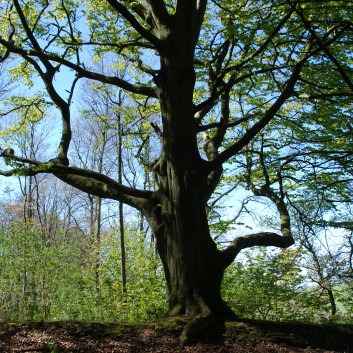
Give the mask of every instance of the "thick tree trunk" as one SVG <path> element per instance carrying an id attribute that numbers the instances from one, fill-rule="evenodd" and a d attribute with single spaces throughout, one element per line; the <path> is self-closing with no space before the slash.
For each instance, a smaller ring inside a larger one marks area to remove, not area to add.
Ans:
<path id="1" fill-rule="evenodd" d="M 223 301 L 221 295 L 221 285 L 224 268 L 221 255 L 210 236 L 204 206 L 200 202 L 200 198 L 197 194 L 199 187 L 191 191 L 184 190 L 175 195 L 177 187 L 173 182 L 174 191 L 168 195 L 178 202 L 172 201 L 164 195 L 165 200 L 161 205 L 161 217 L 163 224 L 160 232 L 157 232 L 157 245 L 159 254 L 163 262 L 169 294 L 169 315 L 185 315 L 190 318 L 190 322 L 185 328 L 182 337 L 182 343 L 187 343 L 200 333 L 210 328 L 214 330 L 215 326 L 227 319 L 235 318 L 234 314 Z"/>
<path id="2" fill-rule="evenodd" d="M 221 259 L 221 255 L 210 235 L 205 206 L 206 206 L 207 174 L 204 169 L 205 162 L 201 159 L 198 149 L 196 128 L 193 116 L 193 94 L 195 79 L 192 56 L 188 54 L 185 46 L 181 46 L 179 52 L 177 39 L 174 47 L 165 48 L 166 56 L 161 58 L 161 70 L 156 82 L 158 89 L 158 95 L 161 106 L 163 126 L 162 136 L 163 142 L 163 148 L 159 163 L 155 166 L 155 170 L 159 176 L 159 188 L 155 194 L 158 204 L 160 221 L 155 233 L 157 240 L 158 251 L 164 266 L 169 292 L 170 315 L 185 314 L 192 318 L 191 324 L 187 326 L 183 335 L 183 341 L 187 341 L 190 336 L 208 326 L 215 319 L 231 313 L 221 298 L 220 289 L 224 268 Z"/>
<path id="3" fill-rule="evenodd" d="M 164 237 L 158 239 L 158 249 L 164 265 L 167 279 L 167 283 L 169 291 L 169 300 L 170 314 L 174 315 L 179 314 L 185 314 L 192 317 L 199 314 L 207 307 L 215 316 L 221 316 L 223 307 L 220 293 L 220 289 L 223 273 L 223 267 L 221 266 L 220 255 L 210 237 L 208 232 L 207 225 L 200 214 L 200 209 L 190 208 L 186 203 L 182 212 L 171 209 L 166 226 L 166 233 Z"/>

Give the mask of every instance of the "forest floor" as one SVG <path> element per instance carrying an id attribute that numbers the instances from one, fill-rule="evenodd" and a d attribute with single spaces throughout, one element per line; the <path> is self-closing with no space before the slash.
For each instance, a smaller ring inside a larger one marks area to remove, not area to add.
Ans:
<path id="1" fill-rule="evenodd" d="M 299 353 L 353 353 L 353 325 L 314 325 L 298 323 L 281 323 L 254 321 L 246 321 L 227 323 L 226 330 L 222 341 L 204 337 L 197 343 L 190 346 L 180 347 L 179 338 L 184 323 L 182 319 L 171 319 L 143 324 L 113 324 L 91 323 L 55 322 L 38 322 L 14 323 L 0 322 L 0 353 L 13 353 L 26 352 L 37 353 L 41 352 L 56 353 L 70 352 L 75 353 L 116 353 L 155 352 L 182 353 L 186 352 L 205 353 Z"/>

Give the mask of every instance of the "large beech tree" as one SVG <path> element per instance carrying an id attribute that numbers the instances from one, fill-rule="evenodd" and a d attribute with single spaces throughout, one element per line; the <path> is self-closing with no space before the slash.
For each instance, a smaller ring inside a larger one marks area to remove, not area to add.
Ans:
<path id="1" fill-rule="evenodd" d="M 1 3 L 0 48 L 1 61 L 10 61 L 12 79 L 31 88 L 18 96 L 19 90 L 2 105 L 2 114 L 15 118 L 13 125 L 7 125 L 3 133 L 14 133 L 25 126 L 27 121 L 39 121 L 57 108 L 56 119 L 61 122 L 61 137 L 53 133 L 53 139 L 58 138 L 57 156 L 49 161 L 27 159 L 4 145 L 2 154 L 8 166 L 0 173 L 5 176 L 51 173 L 63 181 L 90 194 L 123 202 L 139 210 L 146 218 L 157 241 L 158 252 L 162 261 L 169 293 L 170 315 L 185 314 L 192 318 L 181 337 L 184 341 L 216 319 L 234 318 L 234 314 L 222 300 L 220 290 L 223 272 L 243 249 L 255 246 L 272 246 L 287 248 L 294 243 L 287 204 L 287 190 L 293 187 L 294 179 L 309 175 L 310 163 L 300 172 L 298 165 L 335 154 L 336 161 L 342 162 L 349 154 L 344 144 L 321 155 L 320 142 L 316 138 L 316 150 L 302 151 L 296 135 L 303 136 L 305 130 L 317 138 L 316 126 L 323 127 L 330 110 L 323 110 L 326 105 L 338 107 L 331 118 L 344 132 L 352 128 L 345 111 L 353 94 L 351 55 L 352 51 L 352 5 L 351 1 L 257 0 L 146 0 L 142 1 L 118 0 L 80 1 L 72 0 L 9 0 Z M 146 122 L 153 127 L 149 133 L 159 144 L 159 154 L 147 168 L 153 176 L 153 188 L 146 190 L 132 188 L 116 181 L 112 176 L 70 165 L 71 122 L 75 84 L 83 78 L 124 91 L 131 96 L 136 108 L 136 123 L 147 135 Z M 262 232 L 235 237 L 226 248 L 219 248 L 212 237 L 208 217 L 208 203 L 218 186 L 242 185 L 259 197 L 266 198 L 275 205 L 279 216 L 279 232 Z M 116 68 L 123 63 L 130 63 L 131 73 L 123 78 L 94 71 L 92 61 L 108 52 L 114 53 Z"/>

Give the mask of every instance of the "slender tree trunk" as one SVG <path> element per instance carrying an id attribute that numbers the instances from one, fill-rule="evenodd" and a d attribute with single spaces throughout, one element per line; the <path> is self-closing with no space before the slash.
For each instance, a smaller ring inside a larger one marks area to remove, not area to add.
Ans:
<path id="1" fill-rule="evenodd" d="M 334 316 L 336 314 L 337 310 L 335 299 L 332 289 L 330 287 L 326 289 L 328 290 L 327 291 L 330 303 L 331 309 L 331 315 Z"/>
<path id="2" fill-rule="evenodd" d="M 123 210 L 123 202 L 119 201 L 119 221 L 120 243 L 121 256 L 120 254 L 121 269 L 122 292 L 126 294 L 127 289 L 127 285 L 126 262 L 125 239 L 124 213 Z M 122 146 L 123 129 L 122 124 L 122 118 L 119 112 L 118 119 L 118 182 L 122 184 L 123 172 Z M 119 95 L 119 101 L 122 99 Z"/>
<path id="3" fill-rule="evenodd" d="M 101 246 L 101 227 L 102 205 L 102 198 L 98 197 L 96 200 L 96 235 L 95 244 L 96 246 L 95 271 L 96 291 L 99 296 L 101 295 L 101 289 L 100 270 L 101 262 L 100 258 Z"/>
<path id="4" fill-rule="evenodd" d="M 35 200 L 34 195 L 34 189 L 35 177 L 33 176 L 29 176 L 25 178 L 24 195 L 24 220 L 26 221 L 33 222 L 34 220 L 34 204 Z M 35 158 L 34 147 L 34 129 L 33 125 L 31 125 L 31 129 L 28 138 L 29 136 L 29 150 L 30 154 L 29 157 L 34 159 Z M 27 186 L 27 182 L 28 180 L 28 184 Z"/>
<path id="5" fill-rule="evenodd" d="M 119 201 L 119 216 L 120 240 L 121 260 L 121 272 L 122 288 L 122 292 L 126 294 L 127 288 L 127 282 L 126 265 L 126 261 L 125 240 L 124 222 L 123 215 L 123 203 Z"/>

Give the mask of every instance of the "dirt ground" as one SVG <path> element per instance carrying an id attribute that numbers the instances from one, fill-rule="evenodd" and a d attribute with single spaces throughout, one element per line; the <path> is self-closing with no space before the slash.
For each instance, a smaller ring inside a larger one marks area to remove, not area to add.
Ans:
<path id="1" fill-rule="evenodd" d="M 180 347 L 179 338 L 182 328 L 182 320 L 164 320 L 157 322 L 141 325 L 61 322 L 19 323 L 12 323 L 0 322 L 0 353 L 36 352 L 60 353 L 64 352 L 105 353 L 161 352 L 175 353 L 179 352 L 212 353 L 301 353 L 353 353 L 353 325 L 313 325 L 293 323 L 281 323 L 250 321 L 245 321 L 227 324 L 227 329 L 222 340 L 208 337 L 202 337 L 199 342 L 187 347 Z"/>

